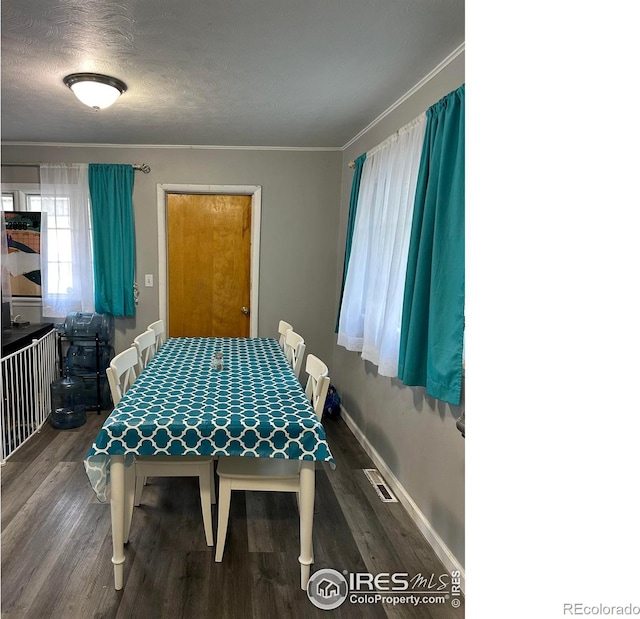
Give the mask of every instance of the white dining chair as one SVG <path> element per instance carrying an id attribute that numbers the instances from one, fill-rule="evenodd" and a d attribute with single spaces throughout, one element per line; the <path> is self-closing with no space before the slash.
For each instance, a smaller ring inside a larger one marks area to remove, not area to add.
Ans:
<path id="1" fill-rule="evenodd" d="M 299 377 L 302 365 L 306 345 L 303 337 L 291 329 L 285 334 L 285 343 L 284 352 L 297 377 Z"/>
<path id="2" fill-rule="evenodd" d="M 285 338 L 288 331 L 293 329 L 292 325 L 285 321 L 281 320 L 278 327 L 279 339 L 279 344 L 281 349 L 284 350 L 285 346 Z"/>
<path id="3" fill-rule="evenodd" d="M 115 356 L 111 361 L 109 366 L 106 371 L 114 407 L 118 405 L 124 394 L 134 382 L 138 375 L 138 355 L 136 347 L 132 346 Z"/>
<path id="4" fill-rule="evenodd" d="M 156 336 L 156 351 L 158 351 L 166 339 L 165 324 L 163 320 L 157 320 L 149 325 L 147 328 L 149 330 L 153 330 Z"/>
<path id="5" fill-rule="evenodd" d="M 156 351 L 156 335 L 154 331 L 149 329 L 135 338 L 134 339 L 134 345 L 137 351 L 138 357 L 138 364 L 139 372 L 143 372 L 142 371 L 153 357 Z"/>
<path id="6" fill-rule="evenodd" d="M 137 456 L 134 464 L 125 469 L 125 514 L 124 541 L 128 542 L 134 507 L 140 504 L 142 490 L 147 477 L 198 477 L 199 481 L 202 513 L 207 545 L 213 547 L 213 536 L 211 504 L 215 504 L 215 495 L 213 469 L 213 458 L 208 456 Z M 137 347 L 134 345 L 114 357 L 106 371 L 114 405 L 117 406 L 126 392 L 138 377 L 136 371 L 139 361 Z"/>
<path id="7" fill-rule="evenodd" d="M 152 329 L 149 329 L 135 338 L 134 339 L 133 346 L 136 348 L 138 356 L 138 368 L 140 374 L 152 358 L 156 351 L 156 334 Z M 142 490 L 142 486 L 146 485 L 147 481 L 146 476 L 142 482 L 136 479 L 136 505 L 139 505 L 140 495 Z"/>
<path id="8" fill-rule="evenodd" d="M 231 494 L 232 490 L 288 492 L 297 493 L 298 503 L 300 499 L 300 474 L 301 466 L 299 460 L 250 457 L 219 457 L 217 471 L 219 482 L 217 540 L 215 555 L 215 562 L 222 562 L 227 533 Z M 309 353 L 305 369 L 309 375 L 305 393 L 310 401 L 319 420 L 321 420 L 329 383 L 328 368 L 320 359 Z"/>

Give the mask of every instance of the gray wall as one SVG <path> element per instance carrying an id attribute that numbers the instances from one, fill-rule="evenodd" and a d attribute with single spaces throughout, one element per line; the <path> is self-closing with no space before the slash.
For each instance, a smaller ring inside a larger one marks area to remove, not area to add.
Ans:
<path id="1" fill-rule="evenodd" d="M 260 282 L 258 328 L 260 336 L 277 336 L 277 321 L 285 318 L 306 338 L 307 350 L 329 361 L 332 353 L 332 334 L 335 323 L 336 254 L 335 236 L 338 226 L 342 157 L 339 151 L 302 151 L 152 148 L 25 146 L 2 146 L 2 162 L 45 162 L 146 163 L 152 168 L 149 174 L 135 173 L 134 201 L 137 250 L 137 276 L 140 294 L 136 317 L 116 320 L 116 353 L 129 346 L 133 338 L 159 317 L 158 266 L 157 184 L 218 184 L 262 186 L 262 219 L 260 249 Z M 2 167 L 2 182 L 38 182 L 38 169 Z M 155 286 L 151 288 L 144 287 L 144 273 L 153 273 Z"/>
<path id="2" fill-rule="evenodd" d="M 464 566 L 464 535 L 465 517 L 464 494 L 464 440 L 454 424 L 465 407 L 452 407 L 426 396 L 424 389 L 404 386 L 399 380 L 379 376 L 375 365 L 363 361 L 358 354 L 335 345 L 332 366 L 332 378 L 343 400 L 345 408 L 459 562 Z M 347 163 L 377 145 L 449 92 L 459 87 L 464 81 L 464 55 L 461 55 L 343 152 L 343 176 L 340 215 L 340 228 L 337 247 L 338 261 L 336 305 L 341 281 L 350 194 L 353 173 Z"/>

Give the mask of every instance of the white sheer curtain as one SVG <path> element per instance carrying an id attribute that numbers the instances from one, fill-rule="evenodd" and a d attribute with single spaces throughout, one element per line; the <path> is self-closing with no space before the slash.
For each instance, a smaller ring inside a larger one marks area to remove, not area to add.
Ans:
<path id="1" fill-rule="evenodd" d="M 397 376 L 403 298 L 407 259 L 417 178 L 427 117 L 423 114 L 367 154 L 363 169 L 351 250 L 339 323 L 337 343 L 353 351 L 361 351 L 362 358 L 378 365 L 380 375 L 393 377 Z"/>
<path id="2" fill-rule="evenodd" d="M 42 211 L 47 213 L 47 232 L 44 236 L 43 261 L 43 317 L 64 317 L 69 311 L 94 312 L 94 295 L 90 205 L 88 178 L 88 164 L 42 164 L 40 168 L 41 199 Z"/>

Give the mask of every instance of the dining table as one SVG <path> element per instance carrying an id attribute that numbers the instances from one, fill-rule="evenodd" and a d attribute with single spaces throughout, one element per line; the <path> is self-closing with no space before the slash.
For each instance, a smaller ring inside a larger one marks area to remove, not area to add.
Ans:
<path id="1" fill-rule="evenodd" d="M 135 478 L 129 473 L 137 456 L 233 456 L 300 460 L 300 494 L 309 500 L 299 500 L 301 588 L 306 590 L 313 558 L 312 539 L 316 462 L 326 462 L 335 469 L 335 462 L 326 439 L 326 434 L 301 384 L 276 340 L 269 338 L 171 337 L 164 343 L 127 391 L 104 423 L 84 459 L 85 472 L 99 501 L 110 502 L 115 590 L 122 589 L 124 582 L 124 535 L 126 486 Z"/>

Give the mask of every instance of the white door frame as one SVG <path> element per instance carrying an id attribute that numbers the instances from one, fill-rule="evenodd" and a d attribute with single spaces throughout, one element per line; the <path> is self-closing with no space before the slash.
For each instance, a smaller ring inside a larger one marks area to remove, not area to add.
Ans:
<path id="1" fill-rule="evenodd" d="M 165 321 L 168 329 L 168 319 L 167 226 L 166 202 L 168 193 L 199 194 L 250 195 L 252 199 L 251 206 L 251 255 L 250 278 L 250 337 L 257 337 L 258 333 L 259 251 L 261 219 L 261 185 L 206 185 L 184 184 L 157 184 L 158 240 L 159 271 L 158 276 L 159 318 Z"/>

